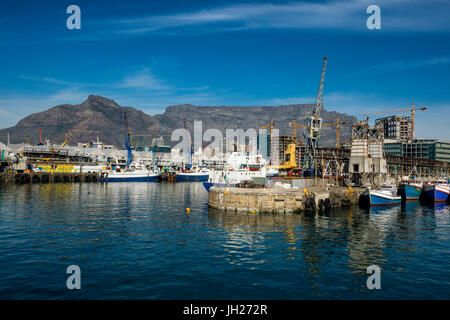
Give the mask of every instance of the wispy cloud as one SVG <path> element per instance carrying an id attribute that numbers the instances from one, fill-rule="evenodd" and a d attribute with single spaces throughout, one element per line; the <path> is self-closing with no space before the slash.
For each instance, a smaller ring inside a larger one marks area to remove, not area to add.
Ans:
<path id="1" fill-rule="evenodd" d="M 367 7 L 372 4 L 377 4 L 381 7 L 382 29 L 392 31 L 450 31 L 450 27 L 447 20 L 450 15 L 450 7 L 447 1 L 437 0 L 424 1 L 416 0 L 377 0 L 357 0 L 339 1 L 335 0 L 321 3 L 298 1 L 286 3 L 238 4 L 208 8 L 195 11 L 188 11 L 162 15 L 150 15 L 106 22 L 107 25 L 112 27 L 113 32 L 132 35 L 163 32 L 168 34 L 225 32 L 249 29 L 314 29 L 355 30 L 366 31 Z"/>
<path id="2" fill-rule="evenodd" d="M 170 89 L 171 87 L 163 83 L 163 81 L 159 79 L 154 75 L 151 72 L 149 68 L 144 68 L 128 76 L 117 86 L 125 88 L 134 88 L 150 90 L 157 90 Z"/>
<path id="3" fill-rule="evenodd" d="M 377 65 L 371 67 L 368 71 L 383 71 L 390 70 L 394 71 L 405 70 L 415 69 L 433 66 L 445 65 L 450 64 L 450 57 L 436 57 L 427 59 L 408 61 L 406 60 L 389 62 Z"/>

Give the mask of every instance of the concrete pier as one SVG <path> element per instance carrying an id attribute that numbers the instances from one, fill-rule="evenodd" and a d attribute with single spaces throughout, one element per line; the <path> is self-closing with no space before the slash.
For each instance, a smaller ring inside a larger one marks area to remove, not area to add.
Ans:
<path id="1" fill-rule="evenodd" d="M 95 173 L 66 173 L 56 172 L 52 173 L 42 172 L 31 172 L 19 173 L 9 172 L 5 172 L 1 174 L 0 182 L 14 182 L 19 184 L 34 183 L 34 184 L 41 183 L 50 183 L 87 182 L 95 182 L 102 181 L 102 177 Z"/>
<path id="2" fill-rule="evenodd" d="M 254 212 L 293 213 L 307 211 L 317 211 L 330 209 L 358 203 L 358 198 L 364 189 L 360 188 L 332 187 L 312 187 L 303 189 L 278 187 L 272 188 L 237 188 L 211 188 L 209 192 L 209 199 L 208 203 L 210 207 L 226 211 L 245 212 Z"/>

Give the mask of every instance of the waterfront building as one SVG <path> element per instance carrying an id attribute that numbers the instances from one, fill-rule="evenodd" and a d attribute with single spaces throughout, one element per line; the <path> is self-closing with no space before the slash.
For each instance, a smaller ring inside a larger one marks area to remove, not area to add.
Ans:
<path id="1" fill-rule="evenodd" d="M 390 155 L 407 157 L 412 158 L 419 158 L 442 161 L 450 162 L 450 142 L 444 142 L 433 139 L 417 139 L 408 142 L 406 141 L 395 141 L 389 140 L 385 141 L 384 146 L 384 153 Z"/>

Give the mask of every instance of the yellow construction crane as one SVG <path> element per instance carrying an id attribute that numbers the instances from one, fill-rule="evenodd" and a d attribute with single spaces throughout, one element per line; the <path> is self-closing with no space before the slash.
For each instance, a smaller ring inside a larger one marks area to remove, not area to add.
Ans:
<path id="1" fill-rule="evenodd" d="M 340 122 L 339 117 L 337 117 L 337 121 L 333 123 L 323 124 L 322 127 L 326 127 L 336 125 L 336 148 L 339 148 L 340 144 L 340 125 L 348 123 L 348 121 L 344 121 Z"/>
<path id="2" fill-rule="evenodd" d="M 30 144 L 29 136 L 26 137 L 27 143 L 29 146 Z"/>
<path id="3" fill-rule="evenodd" d="M 61 145 L 61 147 L 65 147 L 66 146 L 70 139 L 67 137 Z"/>
<path id="4" fill-rule="evenodd" d="M 307 128 L 308 127 L 304 125 L 300 125 L 296 123 L 296 120 L 293 120 L 295 121 L 289 123 L 289 126 L 292 127 L 293 127 L 293 138 L 296 138 L 297 137 L 296 130 L 297 127 Z"/>
<path id="5" fill-rule="evenodd" d="M 395 113 L 408 111 L 411 112 L 412 124 L 412 140 L 414 140 L 415 122 L 415 111 L 419 111 L 417 110 L 423 111 L 429 108 L 427 107 L 422 107 L 416 108 L 414 103 L 412 103 L 412 107 L 410 108 L 401 109 L 395 110 L 389 110 L 376 112 L 368 113 L 363 113 L 358 115 L 366 115 L 364 116 L 372 115 L 390 113 Z"/>
<path id="6" fill-rule="evenodd" d="M 273 120 L 271 120 L 271 122 L 267 125 L 261 127 L 258 129 L 265 129 L 269 128 L 269 134 L 271 137 L 272 133 L 273 127 L 277 124 L 273 122 Z"/>

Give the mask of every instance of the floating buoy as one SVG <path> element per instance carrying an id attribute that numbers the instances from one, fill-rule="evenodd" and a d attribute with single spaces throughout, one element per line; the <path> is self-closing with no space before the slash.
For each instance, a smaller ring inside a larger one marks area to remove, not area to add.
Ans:
<path id="1" fill-rule="evenodd" d="M 303 190 L 306 195 L 308 195 L 308 193 L 306 189 L 306 188 Z"/>
<path id="2" fill-rule="evenodd" d="M 256 212 L 257 211 L 253 210 L 252 209 L 251 214 L 255 214 Z"/>
<path id="3" fill-rule="evenodd" d="M 226 190 L 224 193 L 225 195 L 229 193 L 227 192 Z"/>
<path id="4" fill-rule="evenodd" d="M 190 213 L 190 208 L 186 208 L 186 213 Z"/>

